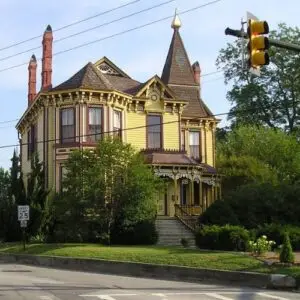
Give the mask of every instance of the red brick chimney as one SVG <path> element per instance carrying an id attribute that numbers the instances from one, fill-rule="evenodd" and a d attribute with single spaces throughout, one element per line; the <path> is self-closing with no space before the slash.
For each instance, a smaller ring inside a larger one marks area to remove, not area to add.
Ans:
<path id="1" fill-rule="evenodd" d="M 196 61 L 192 66 L 192 67 L 194 74 L 194 79 L 197 84 L 200 85 L 200 81 L 201 71 L 200 66 L 198 61 Z"/>
<path id="2" fill-rule="evenodd" d="M 52 46 L 53 38 L 52 29 L 50 25 L 48 25 L 44 33 L 43 38 L 42 44 L 43 46 L 42 67 L 42 85 L 41 89 L 43 90 L 47 90 L 51 88 L 52 86 Z"/>
<path id="3" fill-rule="evenodd" d="M 37 63 L 35 55 L 32 55 L 28 67 L 28 107 L 32 103 L 36 95 L 36 77 Z"/>

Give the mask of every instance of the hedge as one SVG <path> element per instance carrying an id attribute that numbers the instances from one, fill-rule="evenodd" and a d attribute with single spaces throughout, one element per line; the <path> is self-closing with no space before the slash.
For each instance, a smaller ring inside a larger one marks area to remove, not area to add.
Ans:
<path id="1" fill-rule="evenodd" d="M 215 250 L 238 251 L 245 251 L 248 243 L 250 239 L 250 235 L 249 231 L 242 227 L 238 226 L 228 225 L 223 226 L 211 225 L 213 226 L 204 225 L 197 231 L 195 236 L 196 244 L 199 248 L 206 249 Z"/>

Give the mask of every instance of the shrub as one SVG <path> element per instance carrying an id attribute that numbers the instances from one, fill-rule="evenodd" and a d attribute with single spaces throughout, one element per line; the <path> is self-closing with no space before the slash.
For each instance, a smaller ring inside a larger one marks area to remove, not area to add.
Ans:
<path id="1" fill-rule="evenodd" d="M 285 263 L 293 263 L 294 261 L 294 255 L 290 241 L 288 233 L 286 232 L 284 235 L 284 241 L 281 249 L 280 256 L 280 262 Z"/>
<path id="2" fill-rule="evenodd" d="M 218 200 L 217 200 L 210 206 L 208 208 L 200 217 L 199 219 L 199 223 L 205 225 L 218 225 L 222 226 L 228 224 L 235 225 L 239 225 L 239 222 L 237 217 L 230 206 L 226 201 Z"/>
<path id="3" fill-rule="evenodd" d="M 188 248 L 189 243 L 187 239 L 185 238 L 181 238 L 181 240 L 180 241 L 182 246 L 186 248 L 187 246 Z"/>
<path id="4" fill-rule="evenodd" d="M 156 244 L 158 239 L 158 233 L 155 225 L 155 221 L 149 220 L 144 220 L 146 221 L 141 221 L 133 225 L 127 226 L 120 228 L 119 226 L 115 227 L 112 233 L 111 240 L 112 244 L 135 245 L 149 245 Z"/>
<path id="5" fill-rule="evenodd" d="M 245 251 L 247 245 L 249 240 L 249 232 L 242 227 L 229 225 L 221 226 L 213 225 L 211 226 L 205 225 L 196 232 L 196 245 L 200 248 L 215 250 L 241 251 Z"/>
<path id="6" fill-rule="evenodd" d="M 248 250 L 253 254 L 257 255 L 261 255 L 267 252 L 271 251 L 272 247 L 276 244 L 275 242 L 271 240 L 267 240 L 267 236 L 264 235 L 260 237 L 255 241 L 249 241 L 248 246 Z"/>
<path id="7" fill-rule="evenodd" d="M 284 233 L 287 232 L 289 235 L 291 244 L 293 249 L 296 251 L 300 250 L 300 227 L 298 227 L 290 225 L 283 226 L 279 224 L 264 224 L 263 226 L 259 226 L 256 230 L 256 236 L 267 235 L 270 239 L 275 241 L 277 245 L 283 244 L 284 237 Z"/>

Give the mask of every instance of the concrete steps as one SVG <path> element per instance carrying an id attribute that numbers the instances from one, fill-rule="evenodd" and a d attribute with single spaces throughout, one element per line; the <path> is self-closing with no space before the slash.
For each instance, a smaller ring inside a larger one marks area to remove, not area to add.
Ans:
<path id="1" fill-rule="evenodd" d="M 185 238 L 187 239 L 189 243 L 189 247 L 195 247 L 195 240 L 193 232 L 180 222 L 177 218 L 173 217 L 158 217 L 156 221 L 156 227 L 158 231 L 159 235 L 158 245 L 169 246 L 181 246 L 181 238 Z"/>

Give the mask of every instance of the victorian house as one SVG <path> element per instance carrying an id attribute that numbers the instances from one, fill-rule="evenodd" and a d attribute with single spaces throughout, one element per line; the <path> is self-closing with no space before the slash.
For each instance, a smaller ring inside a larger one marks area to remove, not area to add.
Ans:
<path id="1" fill-rule="evenodd" d="M 21 167 L 26 187 L 26 177 L 30 169 L 30 158 L 36 150 L 44 165 L 47 189 L 59 191 L 64 173 L 64 163 L 74 149 L 93 148 L 102 134 L 117 134 L 124 142 L 129 143 L 144 154 L 146 162 L 156 175 L 164 178 L 168 183 L 166 190 L 157 195 L 157 203 L 158 215 L 169 216 L 199 215 L 214 201 L 221 196 L 220 178 L 215 169 L 215 130 L 219 120 L 215 118 L 201 97 L 201 70 L 198 62 L 191 64 L 179 32 L 181 25 L 179 17 L 175 16 L 172 24 L 173 34 L 161 76 L 155 75 L 145 82 L 140 82 L 132 78 L 105 56 L 94 63 L 89 62 L 75 74 L 59 85 L 52 87 L 52 50 L 53 34 L 50 26 L 45 30 L 42 43 L 43 47 L 41 89 L 36 92 L 36 78 L 37 62 L 35 56 L 31 57 L 28 68 L 29 73 L 28 86 L 28 107 L 17 124 L 21 149 Z"/>

